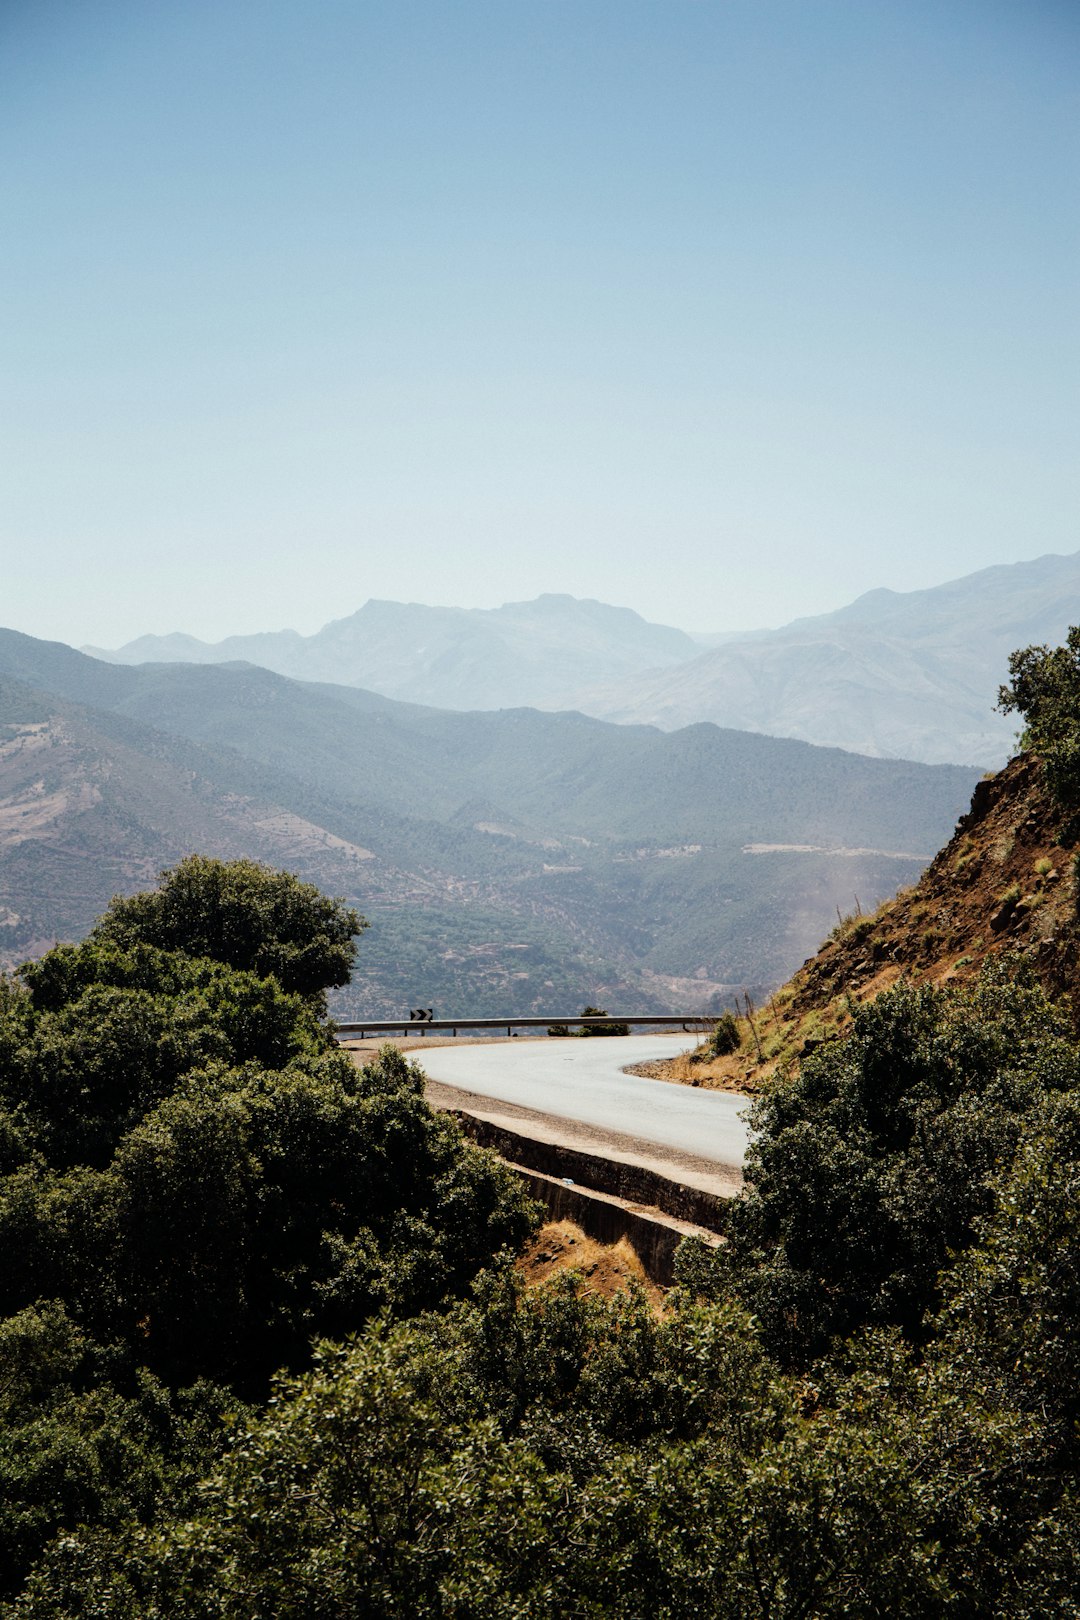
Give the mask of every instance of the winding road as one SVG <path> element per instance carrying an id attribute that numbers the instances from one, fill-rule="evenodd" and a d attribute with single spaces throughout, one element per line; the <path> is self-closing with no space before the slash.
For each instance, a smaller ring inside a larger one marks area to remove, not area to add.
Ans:
<path id="1" fill-rule="evenodd" d="M 623 1066 L 677 1055 L 691 1044 L 686 1035 L 598 1039 L 526 1040 L 441 1046 L 409 1053 L 432 1079 L 478 1095 L 658 1145 L 724 1166 L 742 1167 L 748 1136 L 744 1117 L 749 1104 L 745 1097 L 622 1073 Z"/>

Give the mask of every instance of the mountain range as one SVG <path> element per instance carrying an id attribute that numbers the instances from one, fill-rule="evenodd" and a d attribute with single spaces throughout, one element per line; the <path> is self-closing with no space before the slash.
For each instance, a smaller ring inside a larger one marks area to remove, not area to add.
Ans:
<path id="1" fill-rule="evenodd" d="M 935 762 L 960 761 L 999 767 L 1015 749 L 1016 721 L 994 712 L 998 688 L 1006 677 L 1009 652 L 1032 643 L 1057 644 L 1080 618 L 1080 553 L 989 568 L 935 588 L 906 593 L 875 589 L 833 613 L 798 620 L 780 630 L 756 634 L 715 647 L 673 670 L 650 670 L 578 695 L 584 712 L 622 722 L 651 723 L 668 728 L 703 720 L 843 747 L 867 754 Z"/>
<path id="2" fill-rule="evenodd" d="M 307 638 L 292 631 L 233 637 L 212 646 L 185 635 L 145 636 L 115 651 L 83 649 L 99 658 L 121 663 L 247 661 L 298 679 L 357 686 L 395 698 L 449 709 L 573 708 L 598 718 L 675 730 L 701 721 L 885 757 L 997 767 L 1011 754 L 1016 726 L 993 707 L 1012 649 L 1034 642 L 1057 643 L 1080 617 L 1080 553 L 992 567 L 940 586 L 907 593 L 876 589 L 832 613 L 801 619 L 779 629 L 734 635 L 696 636 L 648 622 L 629 610 L 554 594 L 488 611 L 374 601 Z"/>
<path id="3" fill-rule="evenodd" d="M 522 706 L 570 707 L 575 693 L 591 685 L 692 659 L 702 646 L 685 632 L 648 622 L 631 610 L 550 593 L 530 602 L 508 604 L 493 610 L 435 607 L 372 599 L 350 616 L 331 622 L 309 638 L 291 630 L 236 636 L 212 645 L 183 634 L 146 635 L 113 652 L 89 646 L 82 649 L 91 656 L 127 664 L 150 662 L 216 663 L 243 660 L 297 679 L 352 685 L 404 700 L 456 709 L 485 709 Z"/>
<path id="4" fill-rule="evenodd" d="M 400 702 L 353 687 L 291 680 L 251 664 L 119 666 L 13 632 L 0 632 L 0 938 L 8 962 L 85 931 L 112 893 L 147 885 L 157 869 L 193 849 L 224 855 L 247 854 L 290 868 L 355 902 L 371 920 L 353 985 L 338 1004 L 342 1014 L 394 1016 L 418 1000 L 448 1013 L 568 1010 L 590 1001 L 656 1009 L 721 1006 L 735 987 L 774 984 L 818 943 L 836 909 L 873 904 L 916 876 L 967 804 L 977 771 L 870 758 L 703 724 L 672 732 L 526 709 L 456 712 Z"/>

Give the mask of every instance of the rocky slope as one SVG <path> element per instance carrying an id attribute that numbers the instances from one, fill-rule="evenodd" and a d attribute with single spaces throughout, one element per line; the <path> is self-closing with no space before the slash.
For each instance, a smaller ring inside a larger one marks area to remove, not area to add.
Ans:
<path id="1" fill-rule="evenodd" d="M 1075 853 L 1058 841 L 1064 813 L 1049 798 L 1038 758 L 1025 753 L 976 786 L 970 808 L 919 881 L 871 913 L 844 917 L 821 947 L 773 998 L 739 1018 L 741 1043 L 738 1053 L 711 1063 L 682 1061 L 669 1070 L 669 1077 L 707 1085 L 759 1087 L 783 1066 L 845 1029 L 853 1009 L 904 978 L 915 983 L 961 981 L 976 975 L 989 957 L 1022 951 L 1050 995 L 1075 997 L 1080 1016 L 1080 929 L 1077 919 L 1078 876 Z"/>

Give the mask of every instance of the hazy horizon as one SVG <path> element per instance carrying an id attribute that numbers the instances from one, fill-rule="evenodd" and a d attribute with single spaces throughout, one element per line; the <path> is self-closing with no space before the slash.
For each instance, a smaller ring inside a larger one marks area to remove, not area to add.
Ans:
<path id="1" fill-rule="evenodd" d="M 607 602 L 600 598 L 576 596 L 573 592 L 550 591 L 540 593 L 535 597 L 497 603 L 490 606 L 464 602 L 436 603 L 380 597 L 370 597 L 343 612 L 333 614 L 317 623 L 311 631 L 302 631 L 294 624 L 266 624 L 249 631 L 226 630 L 222 635 L 212 638 L 198 636 L 180 624 L 150 627 L 109 649 L 105 643 L 87 641 L 77 644 L 84 648 L 97 647 L 112 651 L 132 642 L 151 637 L 185 636 L 210 645 L 248 634 L 278 634 L 293 631 L 305 636 L 311 635 L 335 622 L 352 617 L 371 602 L 390 602 L 400 606 L 457 610 L 468 612 L 497 612 L 503 608 L 528 605 L 543 596 L 567 597 L 575 601 L 625 609 L 630 604 Z M 813 618 L 818 614 L 797 614 L 782 624 L 749 626 L 735 630 L 723 625 L 681 624 L 668 626 L 694 636 L 750 636 L 768 633 L 804 618 Z M 968 576 L 959 576 L 936 581 L 928 586 L 895 593 L 899 595 L 915 594 L 920 590 L 951 584 Z M 858 599 L 854 596 L 821 609 L 822 616 L 842 609 Z M 1080 548 L 1074 553 L 1043 553 L 1043 557 L 1080 556 Z M 653 625 L 665 623 L 644 612 L 639 616 Z M 871 587 L 863 595 L 890 587 Z M 20 626 L 8 626 L 33 635 Z M 1037 561 L 1041 558 L 1030 558 L 1021 561 Z M 992 563 L 989 567 L 1008 566 Z"/>

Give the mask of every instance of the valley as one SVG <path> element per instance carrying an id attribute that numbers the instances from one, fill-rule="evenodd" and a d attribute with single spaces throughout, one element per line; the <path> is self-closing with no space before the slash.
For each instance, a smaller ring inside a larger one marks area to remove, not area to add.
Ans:
<path id="1" fill-rule="evenodd" d="M 394 1016 L 409 1002 L 493 1016 L 620 1001 L 645 1012 L 683 1005 L 718 1010 L 741 988 L 757 993 L 784 978 L 828 933 L 837 907 L 873 906 L 916 876 L 968 803 L 977 771 L 878 759 L 703 724 L 674 732 L 527 709 L 467 713 L 400 703 L 357 688 L 298 682 L 250 665 L 109 665 L 59 645 L 4 631 L 0 636 L 0 867 L 5 907 L 3 959 L 10 964 L 60 938 L 78 938 L 114 892 L 130 892 L 191 850 L 281 864 L 354 903 L 369 920 L 352 985 L 334 998 L 338 1016 Z"/>

